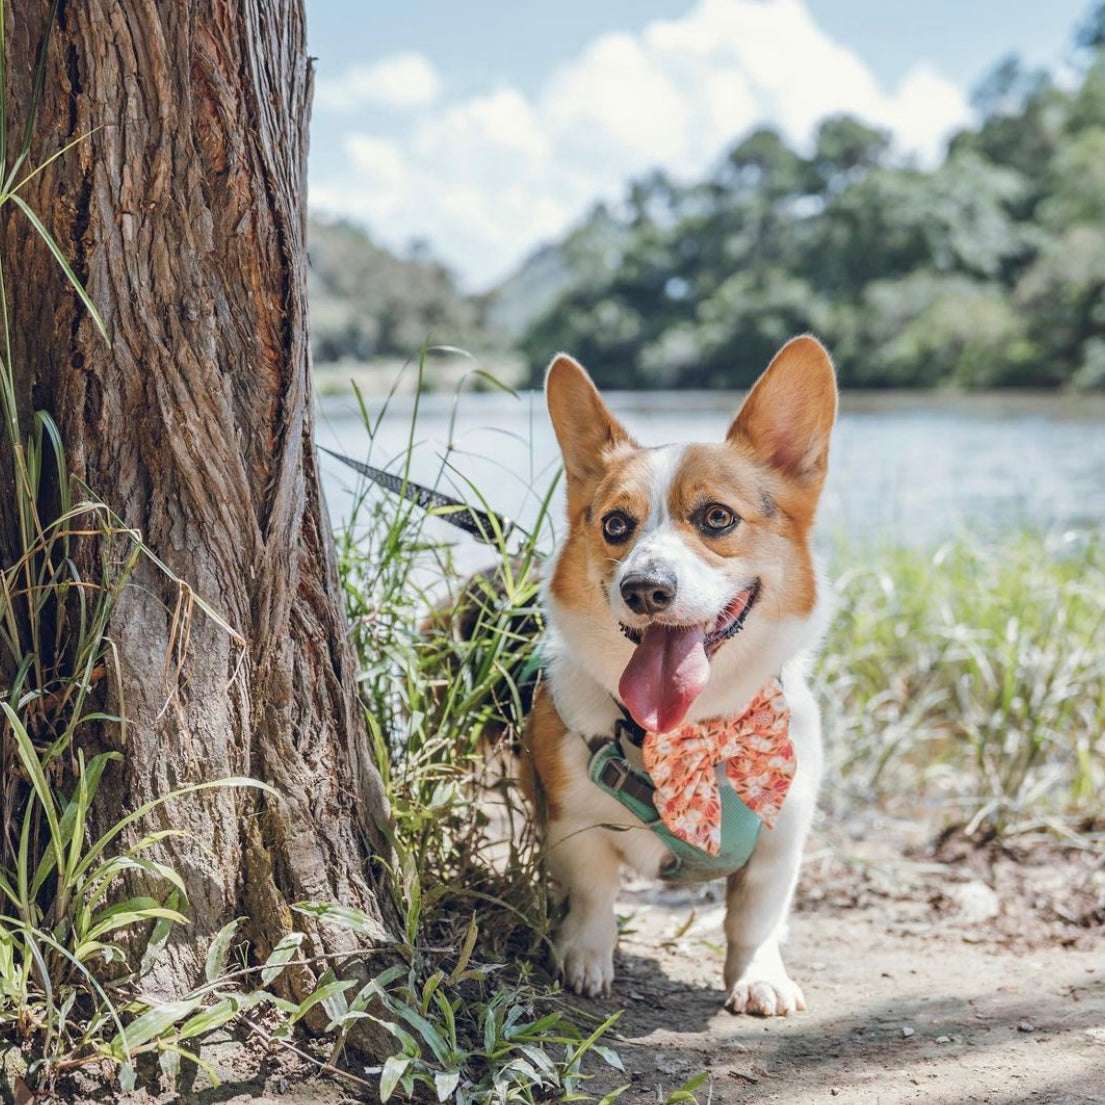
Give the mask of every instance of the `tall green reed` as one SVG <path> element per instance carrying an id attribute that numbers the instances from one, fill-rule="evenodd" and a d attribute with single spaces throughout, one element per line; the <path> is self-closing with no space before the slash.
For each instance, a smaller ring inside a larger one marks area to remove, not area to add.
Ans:
<path id="1" fill-rule="evenodd" d="M 538 596 L 541 538 L 555 481 L 541 500 L 531 533 L 494 526 L 487 549 L 488 568 L 468 577 L 457 571 L 452 546 L 433 534 L 429 519 L 448 510 L 427 511 L 391 494 L 357 486 L 349 521 L 338 536 L 340 573 L 359 660 L 362 696 L 390 802 L 398 868 L 393 884 L 404 925 L 400 951 L 406 965 L 386 971 L 335 1014 L 337 1024 L 364 1013 L 367 1001 L 381 1002 L 400 1048 L 378 1069 L 381 1098 L 422 1087 L 456 1102 L 535 1101 L 566 1095 L 586 1101 L 583 1061 L 589 1054 L 620 1070 L 620 1058 L 600 1041 L 621 1014 L 595 1020 L 561 1001 L 540 970 L 549 926 L 550 902 L 533 812 L 520 788 L 521 741 L 541 627 Z M 464 480 L 466 502 L 494 517 L 497 505 Z M 417 398 L 400 477 L 408 481 L 418 423 Z M 390 404 L 372 418 L 361 399 L 362 417 L 372 442 Z M 450 472 L 451 427 L 440 475 Z"/>
<path id="2" fill-rule="evenodd" d="M 837 613 L 818 667 L 831 762 L 843 793 L 872 793 L 902 812 L 927 812 L 951 823 L 1008 834 L 1043 827 L 1088 840 L 1101 831 L 1099 797 L 1105 787 L 1105 536 L 1091 532 L 1045 535 L 1022 533 L 986 545 L 964 538 L 932 551 L 889 548 L 864 555 L 845 549 L 838 553 Z"/>
<path id="3" fill-rule="evenodd" d="M 423 905 L 426 919 L 437 905 L 448 901 L 448 912 L 479 907 L 483 936 L 501 953 L 511 946 L 533 951 L 547 933 L 549 905 L 534 822 L 520 788 L 521 732 L 542 622 L 538 604 L 540 541 L 555 483 L 542 498 L 531 533 L 496 531 L 489 535 L 488 569 L 465 579 L 457 570 L 450 545 L 431 535 L 426 522 L 441 510 L 427 512 L 397 496 L 359 489 L 350 520 L 339 536 L 340 567 L 361 670 L 360 679 L 370 730 L 392 802 L 396 844 L 428 888 Z M 493 516 L 495 509 L 478 487 L 465 483 L 465 500 Z M 371 440 L 387 411 L 387 403 L 374 420 L 365 418 Z M 411 417 L 409 445 L 414 443 L 418 406 Z M 408 479 L 412 449 L 407 448 L 403 479 Z M 448 450 L 440 474 L 449 471 Z"/>

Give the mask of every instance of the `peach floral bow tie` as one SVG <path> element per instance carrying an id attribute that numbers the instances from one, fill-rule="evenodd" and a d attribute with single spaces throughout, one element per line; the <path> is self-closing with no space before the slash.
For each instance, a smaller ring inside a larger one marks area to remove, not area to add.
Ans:
<path id="1" fill-rule="evenodd" d="M 721 839 L 721 798 L 715 765 L 725 763 L 725 775 L 740 799 L 772 829 L 796 770 L 795 753 L 788 734 L 790 713 L 779 681 L 771 680 L 741 715 L 685 725 L 666 733 L 647 732 L 642 746 L 644 764 L 655 788 L 654 804 L 663 822 L 673 834 L 713 856 L 719 854 Z"/>

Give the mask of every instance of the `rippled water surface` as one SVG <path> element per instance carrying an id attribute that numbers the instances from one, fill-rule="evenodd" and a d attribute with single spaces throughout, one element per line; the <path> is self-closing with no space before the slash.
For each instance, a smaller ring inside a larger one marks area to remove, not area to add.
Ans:
<path id="1" fill-rule="evenodd" d="M 922 394 L 862 393 L 844 396 L 818 528 L 826 539 L 844 537 L 853 544 L 887 541 L 929 546 L 965 532 L 991 538 L 1013 529 L 1105 528 L 1105 398 L 1016 395 L 952 397 Z M 525 524 L 531 520 L 560 460 L 540 395 L 485 394 L 423 396 L 415 429 L 411 479 L 439 485 L 471 500 L 470 479 L 495 509 Z M 642 444 L 721 439 L 741 397 L 719 393 L 612 393 L 606 396 L 612 410 Z M 414 403 L 410 397 L 393 399 L 371 441 L 354 401 L 333 396 L 319 401 L 318 443 L 382 467 L 401 467 L 410 434 Z M 323 456 L 324 481 L 331 512 L 338 519 L 347 517 L 357 476 Z M 383 403 L 368 401 L 374 419 Z"/>

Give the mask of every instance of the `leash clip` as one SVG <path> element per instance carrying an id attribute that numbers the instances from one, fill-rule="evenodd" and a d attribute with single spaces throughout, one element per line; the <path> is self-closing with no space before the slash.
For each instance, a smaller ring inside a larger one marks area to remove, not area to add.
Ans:
<path id="1" fill-rule="evenodd" d="M 642 748 L 647 732 L 633 720 L 629 715 L 625 714 L 622 718 L 617 719 L 614 724 L 614 740 L 620 743 L 623 738 L 638 749 Z M 624 711 L 625 707 L 619 707 Z"/>

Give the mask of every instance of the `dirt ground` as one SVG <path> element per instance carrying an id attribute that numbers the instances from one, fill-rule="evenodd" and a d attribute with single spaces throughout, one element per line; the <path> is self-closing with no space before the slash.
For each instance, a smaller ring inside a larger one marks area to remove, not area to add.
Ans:
<path id="1" fill-rule="evenodd" d="M 1105 877 L 1100 858 L 1044 847 L 1013 855 L 951 838 L 930 854 L 909 855 L 864 843 L 814 847 L 802 885 L 788 949 L 788 967 L 804 988 L 809 1011 L 791 1018 L 765 1021 L 732 1016 L 720 1009 L 723 905 L 687 893 L 629 890 L 623 900 L 635 912 L 622 941 L 622 995 L 630 1000 L 618 1049 L 641 1091 L 629 1100 L 656 1100 L 700 1070 L 710 1070 L 699 1099 L 762 1105 L 811 1105 L 835 1099 L 853 1105 L 898 1105 L 902 1103 L 1017 1105 L 1102 1105 L 1105 1100 Z M 691 908 L 696 916 L 689 929 L 678 936 Z"/>
<path id="2" fill-rule="evenodd" d="M 850 838 L 819 832 L 809 850 L 792 924 L 787 963 L 805 991 L 809 1011 L 781 1020 L 731 1016 L 722 1009 L 723 909 L 717 887 L 664 889 L 644 882 L 627 882 L 618 909 L 623 919 L 615 993 L 610 1001 L 580 1003 L 596 1014 L 626 1008 L 613 1042 L 628 1072 L 602 1070 L 588 1089 L 597 1095 L 629 1080 L 624 1105 L 659 1101 L 702 1071 L 709 1079 L 696 1091 L 699 1102 L 810 1105 L 839 1101 L 851 1105 L 1023 1105 L 1105 1105 L 1105 856 L 1047 843 L 1014 851 L 971 843 L 953 834 L 932 847 L 911 850 L 892 834 L 866 830 Z M 204 1051 L 226 1080 L 218 1090 L 200 1089 L 155 1100 L 200 1105 L 334 1105 L 369 1100 L 351 1087 L 305 1075 L 287 1056 L 267 1058 L 215 1047 Z M 155 1098 L 142 1094 L 127 1099 L 134 1105 L 151 1105 Z"/>

